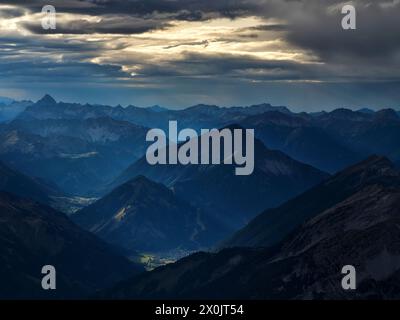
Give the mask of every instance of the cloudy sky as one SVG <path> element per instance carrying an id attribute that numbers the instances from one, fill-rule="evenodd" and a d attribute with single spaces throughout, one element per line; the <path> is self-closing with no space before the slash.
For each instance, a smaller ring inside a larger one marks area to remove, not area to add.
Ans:
<path id="1" fill-rule="evenodd" d="M 46 93 L 54 95 L 56 99 L 67 101 L 146 106 L 158 104 L 175 108 L 203 103 L 231 106 L 269 102 L 276 105 L 286 105 L 297 111 L 308 111 L 341 107 L 393 107 L 400 110 L 400 0 L 360 0 L 351 2 L 357 10 L 357 30 L 343 30 L 341 26 L 341 9 L 346 2 L 313 0 L 115 0 L 18 1 L 0 1 L 0 96 L 35 99 Z M 41 8 L 49 3 L 57 9 L 57 30 L 43 30 Z"/>

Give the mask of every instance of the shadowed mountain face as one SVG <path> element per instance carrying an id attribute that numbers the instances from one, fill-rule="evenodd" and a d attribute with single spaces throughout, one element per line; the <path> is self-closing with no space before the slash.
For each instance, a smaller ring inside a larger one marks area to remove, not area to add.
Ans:
<path id="1" fill-rule="evenodd" d="M 32 102 L 28 101 L 23 101 L 19 102 L 15 101 L 9 101 L 9 102 L 0 100 L 0 123 L 3 122 L 11 121 L 24 111 L 27 107 L 33 104 Z"/>
<path id="2" fill-rule="evenodd" d="M 146 128 L 159 128 L 167 130 L 169 120 L 178 121 L 180 129 L 221 128 L 236 122 L 246 128 L 255 129 L 255 134 L 265 145 L 274 150 L 279 150 L 293 158 L 323 171 L 333 173 L 372 154 L 382 154 L 394 161 L 400 160 L 400 146 L 397 138 L 400 134 L 400 118 L 393 110 L 389 109 L 376 112 L 358 112 L 342 109 L 314 114 L 301 113 L 296 114 L 284 107 L 276 107 L 266 104 L 244 107 L 221 108 L 217 106 L 198 105 L 182 110 L 174 110 L 129 106 L 125 108 L 86 104 L 58 103 L 51 97 L 47 95 L 36 103 L 29 105 L 9 124 L 1 124 L 0 129 L 0 155 L 4 162 L 29 175 L 41 177 L 56 184 L 66 193 L 87 196 L 98 195 L 106 184 L 113 180 L 125 169 L 144 154 L 147 145 L 145 141 Z M 178 169 L 182 175 L 186 175 L 186 170 Z M 119 185 L 115 183 L 111 189 Z"/>
<path id="3" fill-rule="evenodd" d="M 267 149 L 257 138 L 254 145 L 255 153 L 255 170 L 250 176 L 235 176 L 236 165 L 149 165 L 145 156 L 139 160 L 127 169 L 112 185 L 116 186 L 136 176 L 142 175 L 173 188 L 176 194 L 181 198 L 186 200 L 196 207 L 201 208 L 209 213 L 230 229 L 234 230 L 241 227 L 263 209 L 276 206 L 327 178 L 327 174 L 293 159 L 280 152 Z"/>
<path id="4" fill-rule="evenodd" d="M 130 275 L 140 272 L 141 268 L 117 254 L 113 249 L 91 234 L 82 230 L 70 221 L 62 214 L 46 206 L 21 198 L 6 193 L 0 192 L 0 249 L 2 253 L 0 257 L 0 298 L 81 298 L 91 294 L 98 289 L 110 286 Z M 44 265 L 53 265 L 57 272 L 57 290 L 44 291 L 41 287 L 41 270 Z"/>
<path id="5" fill-rule="evenodd" d="M 271 248 L 238 248 L 226 249 L 218 253 L 198 253 L 171 265 L 159 268 L 152 272 L 122 283 L 113 289 L 103 293 L 105 297 L 120 298 L 189 298 L 226 299 L 234 298 L 251 299 L 391 299 L 400 297 L 400 252 L 399 248 L 400 232 L 398 226 L 400 222 L 400 175 L 385 158 L 373 157 L 340 173 L 323 184 L 325 185 L 342 183 L 341 187 L 345 189 L 348 183 L 352 183 L 353 191 L 327 206 L 322 207 L 298 227 L 294 232 Z M 343 276 L 340 271 L 344 265 L 353 265 L 357 272 L 357 291 L 343 291 L 341 284 Z M 315 201 L 324 201 L 317 186 L 313 191 Z M 304 203 L 298 207 L 300 211 L 308 204 Z"/>
<path id="6" fill-rule="evenodd" d="M 166 110 L 160 112 L 151 108 L 146 109 L 130 106 L 126 108 L 62 103 L 57 103 L 51 96 L 47 95 L 36 103 L 29 106 L 10 123 L 0 128 L 0 156 L 8 164 L 29 175 L 35 175 L 57 184 L 64 192 L 74 195 L 94 195 L 106 183 L 113 180 L 127 167 L 145 153 L 147 144 L 145 138 L 147 130 L 144 126 L 166 128 L 169 120 L 178 120 L 180 125 L 198 129 L 224 125 L 244 118 L 249 115 L 276 109 L 285 112 L 290 112 L 282 107 L 273 107 L 267 104 L 249 107 L 223 108 L 212 106 L 201 105 L 178 111 Z"/>
<path id="7" fill-rule="evenodd" d="M 124 184 L 93 204 L 75 214 L 73 218 L 78 224 L 111 243 L 119 246 L 130 252 L 137 249 L 146 252 L 162 252 L 176 250 L 193 250 L 207 247 L 213 244 L 227 234 L 225 230 L 200 210 L 196 209 L 185 202 L 177 198 L 171 190 L 161 184 L 153 182 L 142 176 L 140 176 Z"/>
<path id="8" fill-rule="evenodd" d="M 375 113 L 355 112 L 345 109 L 338 109 L 328 113 L 324 112 L 316 115 L 304 113 L 299 114 L 276 112 L 267 112 L 261 115 L 251 116 L 240 122 L 243 127 L 255 129 L 256 136 L 271 148 L 281 150 L 296 159 L 312 165 L 328 172 L 335 172 L 358 161 L 372 154 L 383 154 L 394 160 L 400 159 L 400 142 L 395 137 L 400 135 L 400 118 L 392 109 L 382 110 Z"/>
<path id="9" fill-rule="evenodd" d="M 224 243 L 225 246 L 232 247 L 237 246 L 250 247 L 269 246 L 275 244 L 306 220 L 328 209 L 363 189 L 368 185 L 372 185 L 378 182 L 382 183 L 391 181 L 398 178 L 397 172 L 393 170 L 393 164 L 385 158 L 374 156 L 367 160 L 338 173 L 332 177 L 279 207 L 267 210 L 259 215 L 244 228 L 236 233 L 233 237 Z"/>
<path id="10" fill-rule="evenodd" d="M 136 255 L 137 250 L 157 256 L 180 256 L 194 250 L 202 250 L 220 243 L 223 250 L 217 253 L 198 253 L 149 273 L 138 275 L 101 294 L 107 298 L 239 298 L 247 299 L 340 298 L 400 298 L 400 260 L 399 239 L 400 178 L 392 163 L 387 158 L 374 156 L 353 166 L 348 166 L 374 153 L 388 156 L 398 167 L 400 159 L 400 117 L 391 109 L 378 111 L 362 110 L 355 112 L 345 109 L 311 114 L 290 112 L 287 108 L 265 104 L 248 107 L 221 108 L 209 105 L 198 105 L 182 110 L 169 110 L 157 106 L 148 108 L 58 103 L 48 94 L 36 103 L 0 100 L 0 157 L 4 164 L 0 164 L 0 279 L 0 298 L 80 298 L 112 286 L 140 271 L 139 267 L 119 255 L 115 250 L 119 250 L 130 256 Z M 236 165 L 149 165 L 144 157 L 147 145 L 145 137 L 149 127 L 167 130 L 169 120 L 177 121 L 179 128 L 202 128 L 255 129 L 255 169 L 251 176 L 235 176 Z M 348 264 L 354 265 L 357 271 L 358 291 L 345 293 L 341 288 L 341 268 Z M 53 264 L 57 270 L 57 292 L 44 292 L 40 286 L 42 265 Z M 81 197 L 106 194 L 103 198 L 71 216 L 80 226 L 49 206 L 66 207 L 92 201 Z M 62 196 L 61 192 L 79 197 L 72 199 Z M 348 167 L 333 176 L 324 173 L 336 171 Z"/>
<path id="11" fill-rule="evenodd" d="M 25 198 L 29 198 L 38 202 L 49 205 L 53 205 L 54 203 L 52 196 L 62 196 L 59 190 L 53 186 L 51 186 L 43 181 L 29 177 L 10 168 L 0 162 L 0 191 L 8 192 Z"/>
<path id="12" fill-rule="evenodd" d="M 95 191 L 97 187 L 114 178 L 133 161 L 143 155 L 146 149 L 145 137 L 147 130 L 143 128 L 128 122 L 115 120 L 108 117 L 101 118 L 77 119 L 60 119 L 24 120 L 18 119 L 13 121 L 1 130 L 0 135 L 2 141 L 0 145 L 0 154 L 2 159 L 27 174 L 39 176 L 56 184 L 67 193 L 77 195 L 85 195 Z"/>

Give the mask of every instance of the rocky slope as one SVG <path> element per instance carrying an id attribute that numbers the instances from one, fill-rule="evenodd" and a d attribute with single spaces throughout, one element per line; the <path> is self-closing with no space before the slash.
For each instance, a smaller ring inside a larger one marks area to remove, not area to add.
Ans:
<path id="1" fill-rule="evenodd" d="M 0 298 L 7 299 L 58 298 L 81 298 L 91 295 L 97 290 L 106 288 L 125 278 L 142 271 L 142 268 L 122 257 L 116 250 L 94 236 L 78 227 L 63 214 L 58 212 L 51 208 L 4 192 L 0 192 L 0 249 L 2 253 L 0 257 Z M 56 268 L 57 276 L 57 290 L 46 291 L 41 288 L 41 270 L 44 265 L 52 265 Z"/>
<path id="2" fill-rule="evenodd" d="M 218 253 L 198 253 L 182 260 L 120 284 L 113 289 L 103 292 L 102 296 L 117 298 L 143 298 L 260 299 L 398 299 L 400 295 L 400 208 L 400 175 L 386 158 L 373 157 L 362 163 L 344 171 L 325 184 L 342 181 L 342 188 L 346 188 L 348 182 L 353 181 L 353 191 L 315 212 L 301 223 L 297 229 L 274 246 L 267 248 L 237 248 L 225 249 Z M 344 291 L 341 284 L 343 276 L 340 271 L 344 265 L 351 265 L 356 268 L 357 290 Z M 322 200 L 318 198 L 321 194 L 314 188 L 315 201 Z M 309 203 L 303 202 L 300 211 L 307 207 Z"/>

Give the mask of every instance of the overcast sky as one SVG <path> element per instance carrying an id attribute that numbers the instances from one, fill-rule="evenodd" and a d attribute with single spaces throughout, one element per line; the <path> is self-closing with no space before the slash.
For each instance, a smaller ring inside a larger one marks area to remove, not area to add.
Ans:
<path id="1" fill-rule="evenodd" d="M 275 105 L 286 105 L 297 111 L 310 111 L 340 107 L 400 108 L 400 0 L 351 1 L 357 11 L 357 30 L 342 30 L 341 23 L 343 2 L 330 0 L 162 0 L 18 1 L 0 1 L 0 96 L 36 99 L 48 92 L 58 100 L 95 103 L 148 106 L 157 104 L 176 108 L 202 103 L 230 106 L 269 102 Z M 43 30 L 41 26 L 41 8 L 48 3 L 54 5 L 57 11 L 57 30 Z"/>

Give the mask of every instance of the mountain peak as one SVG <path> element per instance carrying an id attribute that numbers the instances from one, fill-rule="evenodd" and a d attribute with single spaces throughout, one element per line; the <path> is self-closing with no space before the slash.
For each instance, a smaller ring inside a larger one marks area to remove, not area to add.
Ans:
<path id="1" fill-rule="evenodd" d="M 354 170 L 354 169 L 358 170 L 373 169 L 371 168 L 382 169 L 389 169 L 393 168 L 394 164 L 387 158 L 384 156 L 374 155 L 372 155 L 363 161 L 349 168 L 348 170 Z"/>
<path id="2" fill-rule="evenodd" d="M 148 108 L 148 109 L 154 112 L 162 112 L 167 111 L 167 109 L 158 105 L 155 105 Z"/>
<path id="3" fill-rule="evenodd" d="M 152 181 L 145 176 L 143 175 L 139 175 L 129 181 L 130 184 L 135 183 L 152 184 L 156 184 L 156 183 Z"/>
<path id="4" fill-rule="evenodd" d="M 114 192 L 119 193 L 123 193 L 127 192 L 128 194 L 132 194 L 132 193 L 135 189 L 138 193 L 141 190 L 145 192 L 147 195 L 154 194 L 161 192 L 169 191 L 169 189 L 163 185 L 151 180 L 145 176 L 143 175 L 138 175 L 120 186 L 118 188 L 114 189 Z"/>
<path id="5" fill-rule="evenodd" d="M 351 183 L 355 185 L 365 185 L 369 181 L 384 181 L 388 182 L 392 179 L 388 177 L 399 177 L 398 173 L 395 169 L 395 165 L 387 158 L 383 156 L 373 155 L 368 158 L 360 162 L 341 171 L 329 180 L 327 182 L 329 183 L 341 181 L 352 181 Z M 351 182 L 345 182 L 348 184 Z"/>
<path id="6" fill-rule="evenodd" d="M 41 99 L 37 101 L 37 104 L 41 104 L 42 105 L 47 104 L 45 105 L 55 104 L 57 103 L 54 98 L 49 95 L 50 94 L 45 94 Z"/>
<path id="7" fill-rule="evenodd" d="M 374 114 L 375 112 L 374 110 L 367 108 L 362 108 L 358 110 L 355 111 L 357 112 L 369 114 Z"/>
<path id="8" fill-rule="evenodd" d="M 399 120 L 399 117 L 395 110 L 389 108 L 387 109 L 383 109 L 376 112 L 376 118 L 387 120 Z"/>

